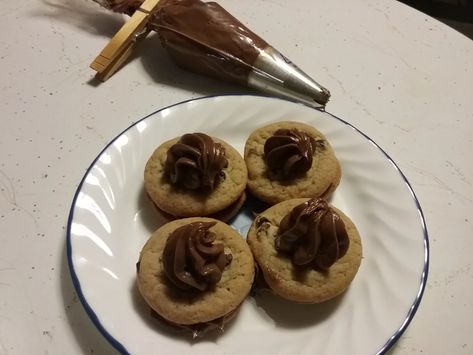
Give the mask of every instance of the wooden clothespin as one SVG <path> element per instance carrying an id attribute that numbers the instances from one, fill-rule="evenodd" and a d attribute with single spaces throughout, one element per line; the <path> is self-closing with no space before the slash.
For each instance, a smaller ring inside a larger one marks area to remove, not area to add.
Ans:
<path id="1" fill-rule="evenodd" d="M 144 38 L 150 31 L 145 28 L 152 13 L 157 6 L 159 0 L 145 0 L 124 25 L 120 29 L 106 46 L 90 65 L 91 68 L 98 72 L 96 75 L 100 80 L 105 81 L 114 74 L 130 55 L 134 46 L 138 39 Z"/>

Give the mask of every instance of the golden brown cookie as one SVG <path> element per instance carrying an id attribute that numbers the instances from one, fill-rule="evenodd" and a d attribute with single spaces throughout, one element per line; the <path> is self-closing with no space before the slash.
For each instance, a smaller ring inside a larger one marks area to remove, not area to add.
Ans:
<path id="1" fill-rule="evenodd" d="M 225 223 L 213 219 L 196 217 L 177 220 L 171 222 L 158 229 L 150 238 L 142 250 L 140 255 L 137 282 L 140 292 L 148 304 L 158 315 L 171 324 L 183 326 L 199 330 L 208 325 L 214 325 L 223 326 L 224 322 L 231 318 L 247 296 L 253 283 L 255 267 L 253 257 L 249 248 L 242 236 Z M 190 248 L 190 240 L 186 244 L 180 243 L 178 238 L 186 238 L 195 232 L 196 227 L 200 233 L 193 241 L 198 240 L 208 242 L 208 233 L 216 238 L 212 243 L 212 249 L 217 244 L 223 244 L 223 252 L 216 256 L 209 251 L 210 247 L 208 243 L 203 246 Z M 198 256 L 189 262 L 190 249 L 205 251 L 200 257 L 209 258 L 212 254 L 212 260 L 207 259 L 204 265 Z M 213 270 L 220 263 L 220 270 Z M 213 284 L 217 276 L 221 279 Z M 182 264 L 183 260 L 192 265 Z M 195 228 L 190 232 L 188 228 Z M 184 259 L 181 255 L 188 255 Z M 197 270 L 201 272 L 196 274 Z"/>
<path id="2" fill-rule="evenodd" d="M 324 135 L 313 127 L 303 123 L 295 122 L 277 122 L 258 129 L 249 136 L 245 145 L 244 156 L 248 171 L 248 188 L 256 197 L 269 204 L 273 204 L 293 198 L 328 197 L 338 186 L 341 176 L 341 168 L 332 148 Z M 293 142 L 287 137 L 277 136 L 268 146 L 267 141 L 280 131 L 294 131 L 298 134 L 292 136 Z M 310 142 L 299 137 L 301 133 L 309 136 Z M 282 172 L 293 169 L 295 173 L 282 174 Z M 275 165 L 274 169 L 269 168 L 271 164 Z M 282 166 L 277 170 L 278 163 Z M 303 152 L 304 148 L 309 151 Z M 265 153 L 265 143 L 267 147 Z"/>
<path id="3" fill-rule="evenodd" d="M 165 169 L 166 161 L 168 157 L 168 150 L 177 143 L 183 137 L 178 137 L 162 144 L 157 148 L 149 159 L 146 165 L 144 174 L 145 188 L 148 194 L 158 208 L 168 214 L 178 218 L 198 216 L 209 216 L 217 213 L 227 208 L 238 201 L 242 196 L 245 190 L 247 182 L 247 169 L 244 161 L 239 153 L 232 147 L 221 140 L 212 137 L 212 139 L 223 147 L 228 164 L 222 169 L 220 180 L 209 188 L 204 188 L 190 189 L 178 184 L 172 182 Z M 212 165 L 211 161 L 208 165 Z"/>
<path id="4" fill-rule="evenodd" d="M 313 213 L 322 213 L 324 206 L 311 205 L 307 207 L 309 199 L 294 199 L 285 201 L 273 206 L 257 216 L 249 231 L 247 240 L 255 259 L 266 282 L 273 292 L 286 299 L 301 303 L 319 303 L 335 297 L 345 291 L 356 275 L 362 259 L 362 247 L 359 234 L 353 222 L 339 210 L 330 205 L 331 211 L 340 217 L 346 229 L 345 240 L 339 240 L 340 254 L 344 248 L 345 254 L 340 258 L 335 257 L 332 261 L 337 260 L 327 269 L 330 252 L 330 238 L 321 243 L 310 240 L 305 234 L 301 244 L 295 244 L 293 253 L 283 249 L 284 244 L 295 240 L 295 236 L 302 231 L 322 234 L 322 229 L 334 229 L 323 221 L 317 226 L 315 221 L 312 225 L 307 217 Z M 280 237 L 282 232 L 286 232 L 287 240 L 283 243 Z M 325 200 L 317 199 L 321 205 L 326 204 Z M 336 228 L 339 236 L 344 234 Z M 298 223 L 308 223 L 304 225 L 295 225 Z M 314 247 L 314 243 L 319 243 L 318 247 Z M 295 213 L 291 218 L 290 213 Z"/>

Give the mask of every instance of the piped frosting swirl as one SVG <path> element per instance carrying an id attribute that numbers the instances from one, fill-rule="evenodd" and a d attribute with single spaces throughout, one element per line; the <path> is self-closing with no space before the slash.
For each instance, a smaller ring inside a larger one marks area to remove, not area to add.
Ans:
<path id="1" fill-rule="evenodd" d="M 223 169 L 228 166 L 228 161 L 225 155 L 225 150 L 223 146 L 204 133 L 193 133 L 183 135 L 180 140 L 169 148 L 164 166 L 164 170 L 171 183 L 177 186 L 190 190 L 213 190 L 225 177 Z"/>
<path id="2" fill-rule="evenodd" d="M 331 208 L 325 200 L 320 198 L 314 198 L 297 206 L 291 211 L 281 220 L 275 242 L 275 247 L 278 251 L 286 254 L 291 257 L 292 263 L 299 267 L 309 267 L 319 270 L 328 270 L 337 260 L 345 255 L 349 246 L 349 238 L 344 224 L 342 220 L 335 210 Z"/>
<path id="3" fill-rule="evenodd" d="M 264 145 L 264 158 L 269 171 L 274 175 L 282 177 L 284 179 L 292 179 L 305 173 L 311 168 L 317 144 L 319 144 L 323 141 L 317 141 L 305 132 L 294 129 L 278 129 L 272 136 L 267 139 Z"/>
<path id="4" fill-rule="evenodd" d="M 193 289 L 201 291 L 205 291 L 220 281 L 223 272 L 226 266 L 232 261 L 232 254 L 225 254 L 223 243 L 215 243 L 216 235 L 209 230 L 217 222 L 195 222 L 180 227 L 173 231 L 167 240 L 163 253 L 163 266 L 165 274 L 171 283 L 178 288 L 184 290 L 189 290 Z"/>

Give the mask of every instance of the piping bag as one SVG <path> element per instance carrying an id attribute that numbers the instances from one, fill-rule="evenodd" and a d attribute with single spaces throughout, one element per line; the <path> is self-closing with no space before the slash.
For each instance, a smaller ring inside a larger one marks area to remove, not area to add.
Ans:
<path id="1" fill-rule="evenodd" d="M 113 11 L 130 15 L 130 19 L 119 31 L 91 65 L 100 79 L 106 80 L 123 64 L 137 40 L 144 37 L 151 31 L 157 31 L 163 46 L 177 65 L 184 69 L 194 72 L 257 89 L 268 94 L 301 102 L 311 106 L 322 107 L 329 101 L 330 92 L 306 74 L 276 49 L 249 29 L 217 3 L 198 0 L 94 0 L 103 6 Z"/>

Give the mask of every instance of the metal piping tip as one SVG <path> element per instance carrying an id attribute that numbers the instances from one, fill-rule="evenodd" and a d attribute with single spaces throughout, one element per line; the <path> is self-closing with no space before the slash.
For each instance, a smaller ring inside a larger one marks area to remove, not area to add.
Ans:
<path id="1" fill-rule="evenodd" d="M 248 77 L 248 86 L 249 86 L 270 94 L 303 102 L 309 105 L 317 107 L 323 107 L 328 101 L 330 96 L 330 92 L 307 75 L 287 58 L 274 48 L 268 45 L 258 56 Z"/>

